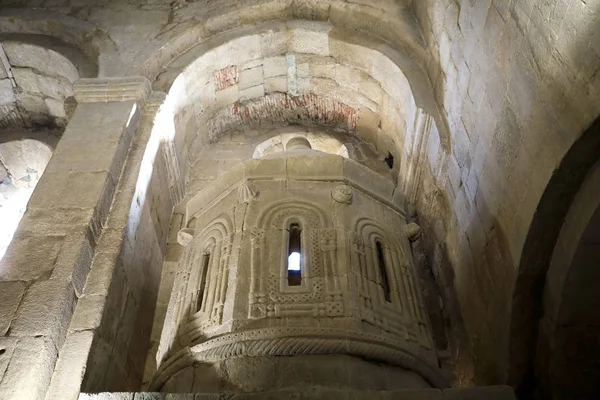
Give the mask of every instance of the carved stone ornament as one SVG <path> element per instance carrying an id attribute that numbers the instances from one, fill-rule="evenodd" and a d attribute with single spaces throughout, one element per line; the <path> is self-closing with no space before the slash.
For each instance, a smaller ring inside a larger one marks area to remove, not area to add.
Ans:
<path id="1" fill-rule="evenodd" d="M 192 229 L 188 228 L 184 228 L 179 231 L 177 235 L 177 242 L 184 247 L 188 245 L 194 237 L 195 233 L 196 232 Z"/>
<path id="2" fill-rule="evenodd" d="M 227 334 L 207 340 L 190 348 L 187 348 L 176 353 L 160 366 L 150 385 L 150 390 L 159 391 L 169 378 L 190 365 L 201 363 L 209 364 L 234 357 L 265 356 L 285 356 L 335 354 L 342 354 L 375 360 L 417 372 L 425 378 L 434 387 L 448 387 L 448 383 L 438 370 L 423 362 L 410 351 L 405 349 L 402 341 L 391 339 L 389 337 L 361 332 L 326 328 L 267 328 Z"/>
<path id="3" fill-rule="evenodd" d="M 410 223 L 405 227 L 407 236 L 411 242 L 413 242 L 419 238 L 421 233 L 421 229 L 420 226 L 415 223 Z"/>
<path id="4" fill-rule="evenodd" d="M 240 185 L 238 189 L 238 195 L 239 203 L 249 203 L 258 197 L 259 193 L 259 188 L 250 181 L 246 181 Z"/>
<path id="5" fill-rule="evenodd" d="M 347 185 L 340 185 L 332 190 L 332 197 L 336 202 L 344 204 L 351 204 L 353 200 L 353 192 L 351 187 Z"/>
<path id="6" fill-rule="evenodd" d="M 142 76 L 132 76 L 128 77 L 102 78 L 83 78 L 78 80 L 74 85 L 74 97 L 78 103 L 116 102 L 125 101 L 140 101 L 144 102 L 149 98 L 152 91 L 150 83 L 148 79 Z"/>

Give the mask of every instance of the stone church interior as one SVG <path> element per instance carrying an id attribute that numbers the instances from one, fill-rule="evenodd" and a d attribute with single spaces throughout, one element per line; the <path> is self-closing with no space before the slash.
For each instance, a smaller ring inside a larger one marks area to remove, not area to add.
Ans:
<path id="1" fill-rule="evenodd" d="M 445 400 L 598 399 L 600 389 L 600 0 L 0 0 L 0 400 L 207 400 L 222 399 Z"/>

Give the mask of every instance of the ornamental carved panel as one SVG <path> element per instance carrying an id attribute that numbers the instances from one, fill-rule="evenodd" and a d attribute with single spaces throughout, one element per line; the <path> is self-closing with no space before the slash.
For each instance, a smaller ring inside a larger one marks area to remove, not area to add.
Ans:
<path id="1" fill-rule="evenodd" d="M 366 218 L 358 219 L 351 241 L 352 253 L 351 257 L 353 270 L 356 271 L 360 316 L 361 320 L 409 341 L 416 343 L 427 349 L 431 348 L 431 343 L 425 315 L 424 307 L 419 294 L 412 266 L 409 259 L 403 252 L 398 240 L 381 228 L 381 224 Z"/>
<path id="2" fill-rule="evenodd" d="M 251 232 L 251 283 L 248 314 L 250 319 L 293 317 L 317 317 L 321 316 L 336 317 L 345 315 L 337 263 L 336 230 L 331 228 L 330 220 L 323 210 L 314 205 L 298 201 L 285 201 L 270 206 L 259 218 L 256 226 Z M 287 277 L 287 251 L 288 227 L 294 222 L 302 227 L 301 239 L 302 245 L 302 276 L 300 285 L 290 286 Z"/>

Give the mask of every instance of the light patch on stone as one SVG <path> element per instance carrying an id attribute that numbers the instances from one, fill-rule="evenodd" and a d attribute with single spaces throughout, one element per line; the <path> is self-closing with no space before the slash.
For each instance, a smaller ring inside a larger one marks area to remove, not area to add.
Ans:
<path id="1" fill-rule="evenodd" d="M 0 105 L 6 105 L 14 103 L 16 99 L 15 98 L 12 85 L 9 79 L 0 80 Z"/>
<path id="2" fill-rule="evenodd" d="M 33 187 L 29 188 L 20 188 L 14 191 L 4 199 L 0 194 L 0 221 L 3 221 L 0 225 L 0 259 L 3 257 L 10 243 L 18 225 L 26 209 L 27 204 L 33 192 Z"/>

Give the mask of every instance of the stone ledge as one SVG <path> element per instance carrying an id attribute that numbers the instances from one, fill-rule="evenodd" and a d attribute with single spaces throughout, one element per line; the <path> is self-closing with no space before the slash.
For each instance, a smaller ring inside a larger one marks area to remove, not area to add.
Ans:
<path id="1" fill-rule="evenodd" d="M 83 393 L 79 396 L 79 400 L 260 400 L 285 400 L 289 399 L 306 400 L 326 399 L 337 400 L 369 400 L 373 399 L 390 400 L 516 400 L 513 390 L 508 386 L 488 386 L 490 387 L 461 388 L 441 390 L 437 389 L 421 389 L 385 391 L 351 390 L 317 390 L 295 391 L 288 390 L 284 391 L 260 393 L 243 393 L 239 394 L 227 393 L 208 393 L 196 394 L 174 393 L 107 393 L 87 394 Z"/>
<path id="2" fill-rule="evenodd" d="M 145 102 L 150 96 L 152 92 L 150 83 L 147 78 L 140 76 L 133 76 L 131 77 L 107 78 L 86 78 L 78 80 L 74 85 L 75 100 L 79 103 L 120 102 L 123 101 L 140 101 Z"/>

